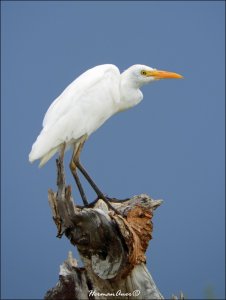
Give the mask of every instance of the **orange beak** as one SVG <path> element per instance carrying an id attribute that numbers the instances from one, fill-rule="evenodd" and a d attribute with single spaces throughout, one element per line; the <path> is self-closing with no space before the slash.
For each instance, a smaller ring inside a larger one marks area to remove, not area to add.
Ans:
<path id="1" fill-rule="evenodd" d="M 151 76 L 155 78 L 156 79 L 182 79 L 183 77 L 182 75 L 172 72 L 165 71 L 161 70 L 152 70 L 154 71 L 149 71 L 147 75 L 147 76 Z"/>

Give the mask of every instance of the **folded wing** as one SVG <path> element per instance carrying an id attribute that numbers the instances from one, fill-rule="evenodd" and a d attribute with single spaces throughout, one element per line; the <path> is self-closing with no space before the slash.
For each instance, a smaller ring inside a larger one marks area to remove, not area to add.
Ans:
<path id="1" fill-rule="evenodd" d="M 63 92 L 50 106 L 44 117 L 42 131 L 33 145 L 29 158 L 31 162 L 37 159 L 41 159 L 41 163 L 42 165 L 48 161 L 56 152 L 64 141 L 69 145 L 73 143 L 83 135 L 85 134 L 89 135 L 99 127 L 112 115 L 117 112 L 117 103 L 120 97 L 119 91 L 120 73 L 117 67 L 113 65 L 102 65 L 93 68 L 85 72 L 69 85 Z"/>

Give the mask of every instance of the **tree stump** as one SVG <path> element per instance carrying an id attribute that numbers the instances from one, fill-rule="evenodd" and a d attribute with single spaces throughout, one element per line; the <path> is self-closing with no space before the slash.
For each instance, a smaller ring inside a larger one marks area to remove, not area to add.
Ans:
<path id="1" fill-rule="evenodd" d="M 153 200 L 149 196 L 144 194 L 121 201 L 114 199 L 111 200 L 111 205 L 116 208 L 119 214 L 109 209 L 105 202 L 99 198 L 87 207 L 80 207 L 74 203 L 71 194 L 71 187 L 65 185 L 65 178 L 62 159 L 57 159 L 57 166 L 58 173 L 57 180 L 58 191 L 55 193 L 50 189 L 48 193 L 49 202 L 52 212 L 53 218 L 58 230 L 57 236 L 60 237 L 64 234 L 77 249 L 84 264 L 84 267 L 78 267 L 76 261 L 70 252 L 68 258 L 60 268 L 59 281 L 56 286 L 48 291 L 45 296 L 45 299 L 164 299 L 154 282 L 151 275 L 146 268 L 146 258 L 145 253 L 147 249 L 149 241 L 152 237 L 152 232 L 153 226 L 152 222 L 153 212 L 162 202 L 162 200 Z"/>

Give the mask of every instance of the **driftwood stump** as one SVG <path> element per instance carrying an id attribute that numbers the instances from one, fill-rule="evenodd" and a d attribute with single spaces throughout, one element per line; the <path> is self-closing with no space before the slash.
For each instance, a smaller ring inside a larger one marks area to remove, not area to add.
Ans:
<path id="1" fill-rule="evenodd" d="M 83 208 L 75 205 L 71 195 L 71 187 L 65 185 L 65 177 L 63 167 L 63 163 L 60 158 L 57 162 L 58 176 L 57 180 L 58 190 L 56 193 L 49 189 L 49 203 L 51 207 L 54 221 L 57 227 L 58 232 L 57 236 L 60 237 L 64 234 L 77 249 L 84 264 L 84 267 L 78 267 L 76 261 L 70 252 L 68 258 L 60 268 L 59 281 L 56 286 L 48 291 L 45 296 L 45 299 L 164 299 L 154 282 L 151 275 L 146 268 L 146 259 L 145 254 L 149 241 L 152 237 L 152 221 L 153 211 L 161 204 L 162 200 L 153 200 L 148 196 L 143 194 L 123 201 L 112 200 L 111 204 L 121 213 L 117 215 L 114 211 L 110 210 L 103 200 L 98 199 L 88 207 Z"/>

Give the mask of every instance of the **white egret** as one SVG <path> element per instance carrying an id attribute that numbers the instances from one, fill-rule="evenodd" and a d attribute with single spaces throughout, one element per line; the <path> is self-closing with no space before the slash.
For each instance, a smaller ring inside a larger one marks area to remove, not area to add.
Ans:
<path id="1" fill-rule="evenodd" d="M 40 158 L 40 166 L 42 166 L 58 151 L 63 149 L 62 153 L 69 148 L 73 147 L 73 153 L 70 164 L 70 168 L 79 189 L 82 199 L 86 206 L 88 202 L 77 174 L 77 167 L 94 189 L 98 197 L 107 202 L 106 198 L 98 188 L 80 163 L 79 159 L 80 153 L 84 144 L 88 137 L 104 123 L 108 119 L 116 113 L 129 109 L 136 105 L 143 99 L 143 95 L 140 89 L 144 84 L 150 83 L 156 80 L 170 78 L 183 78 L 180 74 L 170 72 L 157 70 L 144 65 L 134 65 L 129 68 L 120 74 L 119 69 L 114 65 L 106 64 L 92 68 L 85 72 L 72 82 L 50 106 L 45 115 L 43 122 L 43 128 L 32 147 L 29 157 L 30 163 Z"/>

